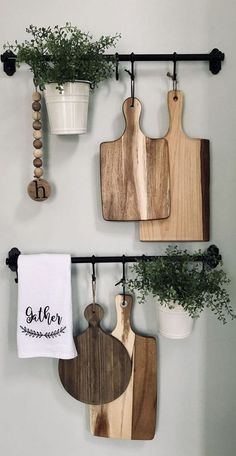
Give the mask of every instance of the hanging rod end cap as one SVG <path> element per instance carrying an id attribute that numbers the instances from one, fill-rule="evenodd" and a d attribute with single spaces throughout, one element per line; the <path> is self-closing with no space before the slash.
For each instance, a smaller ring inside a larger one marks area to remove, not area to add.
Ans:
<path id="1" fill-rule="evenodd" d="M 209 63 L 209 70 L 215 75 L 219 73 L 221 69 L 221 64 L 225 57 L 225 54 L 218 49 L 216 48 L 215 48 L 210 52 Z"/>
<path id="2" fill-rule="evenodd" d="M 21 253 L 18 248 L 12 248 L 8 253 L 8 257 L 6 259 L 6 264 L 13 272 L 17 271 L 17 262 L 18 258 Z"/>
<path id="3" fill-rule="evenodd" d="M 217 267 L 222 259 L 222 257 L 219 252 L 219 248 L 215 245 L 210 245 L 207 250 L 205 256 L 205 262 L 209 267 L 213 268 L 213 269 Z"/>
<path id="4" fill-rule="evenodd" d="M 9 76 L 13 76 L 16 71 L 16 56 L 11 50 L 7 50 L 2 54 L 1 55 L 1 61 L 3 64 L 3 69 L 5 73 Z"/>

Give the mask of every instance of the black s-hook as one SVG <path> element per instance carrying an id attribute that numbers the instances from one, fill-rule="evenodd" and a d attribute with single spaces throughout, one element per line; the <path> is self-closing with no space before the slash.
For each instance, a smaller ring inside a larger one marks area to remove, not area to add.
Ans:
<path id="1" fill-rule="evenodd" d="M 130 71 L 126 69 L 124 70 L 130 75 L 131 81 L 131 98 L 132 100 L 131 107 L 134 107 L 135 89 L 135 81 L 134 64 L 134 53 L 132 52 L 130 56 L 131 66 L 131 71 Z"/>
<path id="2" fill-rule="evenodd" d="M 173 91 L 176 91 L 177 89 L 177 83 L 178 85 L 177 76 L 176 66 L 177 62 L 177 54 L 175 51 L 173 54 L 173 73 L 172 75 L 169 71 L 167 74 L 167 76 L 171 78 L 173 82 Z"/>
<path id="3" fill-rule="evenodd" d="M 120 80 L 119 79 L 119 55 L 117 52 L 115 55 L 115 60 L 116 58 L 115 63 L 115 71 L 116 81 Z"/>
<path id="4" fill-rule="evenodd" d="M 92 288 L 93 304 L 93 312 L 95 312 L 95 302 L 96 286 L 96 279 L 95 266 L 96 260 L 94 254 L 92 257 Z"/>
<path id="5" fill-rule="evenodd" d="M 122 290 L 123 300 L 122 305 L 125 306 L 126 304 L 125 298 L 126 292 L 126 280 L 125 265 L 126 261 L 125 260 L 125 255 L 123 255 L 122 258 L 122 277 L 120 281 L 115 284 L 115 286 L 122 284 Z"/>

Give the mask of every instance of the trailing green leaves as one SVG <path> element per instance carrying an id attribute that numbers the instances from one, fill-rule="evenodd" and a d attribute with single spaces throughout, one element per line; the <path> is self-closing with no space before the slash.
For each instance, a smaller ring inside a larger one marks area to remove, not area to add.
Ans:
<path id="1" fill-rule="evenodd" d="M 165 256 L 149 261 L 142 260 L 136 263 L 130 268 L 135 276 L 127 281 L 128 288 L 133 292 L 138 290 L 138 301 L 144 302 L 146 296 L 150 294 L 158 299 L 161 304 L 170 307 L 174 304 L 179 304 L 188 312 L 191 317 L 195 318 L 199 317 L 204 308 L 209 308 L 216 315 L 218 319 L 225 323 L 227 316 L 233 319 L 236 317 L 230 304 L 230 299 L 229 294 L 226 288 L 230 281 L 226 274 L 222 268 L 222 262 L 214 270 L 200 261 L 193 261 L 195 257 L 204 256 L 201 250 L 190 254 L 185 250 L 181 250 L 176 246 L 170 246 L 166 249 Z"/>
<path id="2" fill-rule="evenodd" d="M 17 64 L 25 63 L 29 65 L 41 90 L 45 89 L 45 84 L 52 82 L 57 83 L 59 89 L 66 82 L 75 82 L 79 80 L 85 80 L 89 81 L 96 86 L 99 82 L 112 76 L 114 71 L 115 63 L 115 57 L 105 58 L 104 55 L 106 50 L 115 46 L 120 37 L 120 33 L 113 36 L 103 36 L 95 42 L 92 35 L 83 32 L 75 26 L 67 23 L 62 27 L 56 26 L 48 28 L 31 25 L 25 30 L 32 37 L 22 43 L 16 42 L 12 45 L 8 43 L 3 48 L 10 49 L 17 54 Z"/>

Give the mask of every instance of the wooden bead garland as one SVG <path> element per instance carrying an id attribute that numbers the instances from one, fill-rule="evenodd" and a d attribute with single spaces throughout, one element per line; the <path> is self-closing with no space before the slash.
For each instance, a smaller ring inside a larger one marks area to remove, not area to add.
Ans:
<path id="1" fill-rule="evenodd" d="M 33 142 L 33 146 L 37 149 L 41 149 L 42 147 L 42 142 L 39 140 L 34 140 Z"/>
<path id="2" fill-rule="evenodd" d="M 34 130 L 41 130 L 42 126 L 41 122 L 39 120 L 35 120 L 32 125 Z"/>
<path id="3" fill-rule="evenodd" d="M 35 130 L 33 133 L 33 137 L 36 139 L 41 139 L 42 135 L 41 131 L 39 130 Z"/>
<path id="4" fill-rule="evenodd" d="M 39 112 L 34 111 L 32 115 L 33 120 L 40 120 L 41 118 L 41 113 Z"/>
<path id="5" fill-rule="evenodd" d="M 41 111 L 40 113 L 41 107 L 41 94 L 36 89 L 33 93 L 32 98 L 33 101 L 32 106 L 33 112 L 32 116 L 33 120 L 33 134 L 34 142 L 33 140 L 34 152 L 33 151 L 34 158 L 33 162 L 34 168 L 34 180 L 29 183 L 28 188 L 28 193 L 31 198 L 36 201 L 43 201 L 47 199 L 50 195 L 51 191 L 50 184 L 46 180 L 42 179 L 43 174 L 42 163 L 42 159 L 43 153 L 41 149 L 43 144 L 41 140 L 42 136 Z"/>
<path id="6" fill-rule="evenodd" d="M 42 165 L 42 160 L 39 158 L 35 158 L 33 162 L 33 165 L 36 167 L 41 167 Z"/>
<path id="7" fill-rule="evenodd" d="M 41 158 L 43 155 L 42 151 L 40 150 L 34 150 L 33 154 L 35 158 Z"/>
<path id="8" fill-rule="evenodd" d="M 40 101 L 34 101 L 32 104 L 32 109 L 35 111 L 40 111 L 41 109 L 41 103 L 38 102 Z M 34 93 L 36 93 L 35 91 Z"/>

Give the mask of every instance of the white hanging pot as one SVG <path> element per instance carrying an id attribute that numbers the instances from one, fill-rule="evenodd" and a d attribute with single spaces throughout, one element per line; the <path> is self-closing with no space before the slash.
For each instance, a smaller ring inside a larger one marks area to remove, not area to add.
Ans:
<path id="1" fill-rule="evenodd" d="M 44 92 L 47 110 L 49 119 L 50 129 L 52 134 L 82 134 L 87 132 L 87 120 L 90 86 L 90 81 L 79 81 L 77 82 L 68 82 L 63 85 L 61 92 L 56 88 L 58 84 L 54 83 L 46 84 Z"/>
<path id="2" fill-rule="evenodd" d="M 188 312 L 185 311 L 181 305 L 173 304 L 174 308 L 170 309 L 169 307 L 162 305 L 158 303 L 157 306 L 158 330 L 160 334 L 168 338 L 175 339 L 182 339 L 188 337 L 191 333 L 193 328 L 194 320 L 193 318 L 189 316 Z"/>

